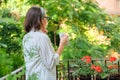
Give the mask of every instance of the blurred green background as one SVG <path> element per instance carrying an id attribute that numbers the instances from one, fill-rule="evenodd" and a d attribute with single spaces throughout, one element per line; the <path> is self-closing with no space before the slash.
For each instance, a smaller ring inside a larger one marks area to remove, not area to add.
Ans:
<path id="1" fill-rule="evenodd" d="M 40 6 L 44 8 L 45 8 L 47 15 L 51 18 L 47 27 L 49 31 L 48 34 L 52 42 L 55 49 L 56 50 L 59 44 L 59 33 L 64 32 L 69 34 L 69 45 L 65 46 L 65 48 L 61 57 L 61 60 L 70 59 L 79 59 L 84 56 L 87 55 L 91 56 L 96 59 L 101 58 L 105 58 L 109 57 L 112 53 L 111 52 L 116 53 L 116 51 L 119 55 L 120 49 L 120 17 L 116 15 L 111 16 L 106 13 L 103 9 L 99 8 L 98 3 L 93 0 L 0 0 L 0 77 L 1 77 L 20 67 L 24 65 L 24 59 L 22 49 L 22 39 L 24 35 L 25 34 L 23 25 L 24 19 L 26 12 L 31 6 L 36 5 Z"/>

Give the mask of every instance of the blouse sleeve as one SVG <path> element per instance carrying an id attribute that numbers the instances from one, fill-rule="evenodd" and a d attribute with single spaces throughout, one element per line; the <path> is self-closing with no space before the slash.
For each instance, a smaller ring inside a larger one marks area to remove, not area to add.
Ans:
<path id="1" fill-rule="evenodd" d="M 45 35 L 41 37 L 40 40 L 40 49 L 39 54 L 40 52 L 41 59 L 43 63 L 46 67 L 46 68 L 50 69 L 54 68 L 52 67 L 58 64 L 59 64 L 59 57 L 58 53 L 55 52 L 50 40 L 48 36 L 46 35 Z"/>

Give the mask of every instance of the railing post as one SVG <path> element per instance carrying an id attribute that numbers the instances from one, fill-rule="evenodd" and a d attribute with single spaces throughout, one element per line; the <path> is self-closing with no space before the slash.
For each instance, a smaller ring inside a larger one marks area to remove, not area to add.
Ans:
<path id="1" fill-rule="evenodd" d="M 96 76 L 94 75 L 92 75 L 92 80 L 96 80 Z M 92 64 L 94 64 L 94 60 L 92 60 Z"/>
<path id="2" fill-rule="evenodd" d="M 58 68 L 57 70 L 58 67 L 56 65 L 56 79 L 58 80 Z"/>
<path id="3" fill-rule="evenodd" d="M 120 76 L 120 61 L 118 61 L 118 73 Z"/>
<path id="4" fill-rule="evenodd" d="M 70 80 L 70 76 L 69 65 L 69 60 L 67 61 L 68 67 L 68 80 Z"/>

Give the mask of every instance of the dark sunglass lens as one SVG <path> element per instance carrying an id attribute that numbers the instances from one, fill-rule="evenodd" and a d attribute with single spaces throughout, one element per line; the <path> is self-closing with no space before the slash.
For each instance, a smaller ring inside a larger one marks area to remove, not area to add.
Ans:
<path id="1" fill-rule="evenodd" d="M 43 17 L 46 18 L 48 20 L 50 20 L 50 17 Z"/>
<path id="2" fill-rule="evenodd" d="M 50 17 L 47 17 L 47 20 L 50 20 Z"/>

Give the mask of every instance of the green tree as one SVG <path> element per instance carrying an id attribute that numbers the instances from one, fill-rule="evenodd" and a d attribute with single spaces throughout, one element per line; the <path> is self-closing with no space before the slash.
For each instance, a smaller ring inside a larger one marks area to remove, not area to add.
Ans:
<path id="1" fill-rule="evenodd" d="M 94 57 L 92 58 L 104 58 L 107 54 L 110 49 L 114 49 L 116 51 L 120 52 L 120 48 L 119 46 L 120 38 L 119 40 L 120 34 L 120 28 L 119 21 L 120 18 L 114 18 L 105 13 L 101 8 L 99 8 L 97 3 L 93 0 L 4 0 L 2 3 L 1 0 L 0 1 L 1 6 L 0 9 L 0 16 L 1 14 L 0 21 L 0 29 L 1 33 L 0 39 L 0 43 L 7 45 L 4 52 L 4 48 L 0 48 L 3 52 L 0 52 L 0 53 L 4 53 L 6 56 L 8 53 L 12 55 L 6 57 L 11 57 L 15 69 L 22 65 L 23 63 L 23 56 L 21 50 L 21 46 L 22 38 L 24 34 L 23 27 L 23 23 L 26 12 L 30 6 L 34 5 L 38 5 L 45 8 L 47 14 L 50 18 L 48 28 L 50 32 L 49 35 L 54 43 L 55 46 L 60 43 L 57 40 L 59 39 L 58 34 L 60 32 L 67 32 L 69 35 L 70 41 L 70 45 L 65 47 L 64 53 L 62 54 L 62 58 L 65 59 L 74 59 L 83 57 L 85 55 L 90 55 Z M 108 40 L 109 44 L 105 44 L 103 43 L 99 44 L 100 41 L 96 40 L 98 35 L 92 36 L 91 35 L 91 30 L 95 30 L 98 31 L 98 34 L 102 34 Z M 17 60 L 19 57 L 19 53 L 20 54 L 20 58 L 21 59 Z"/>

